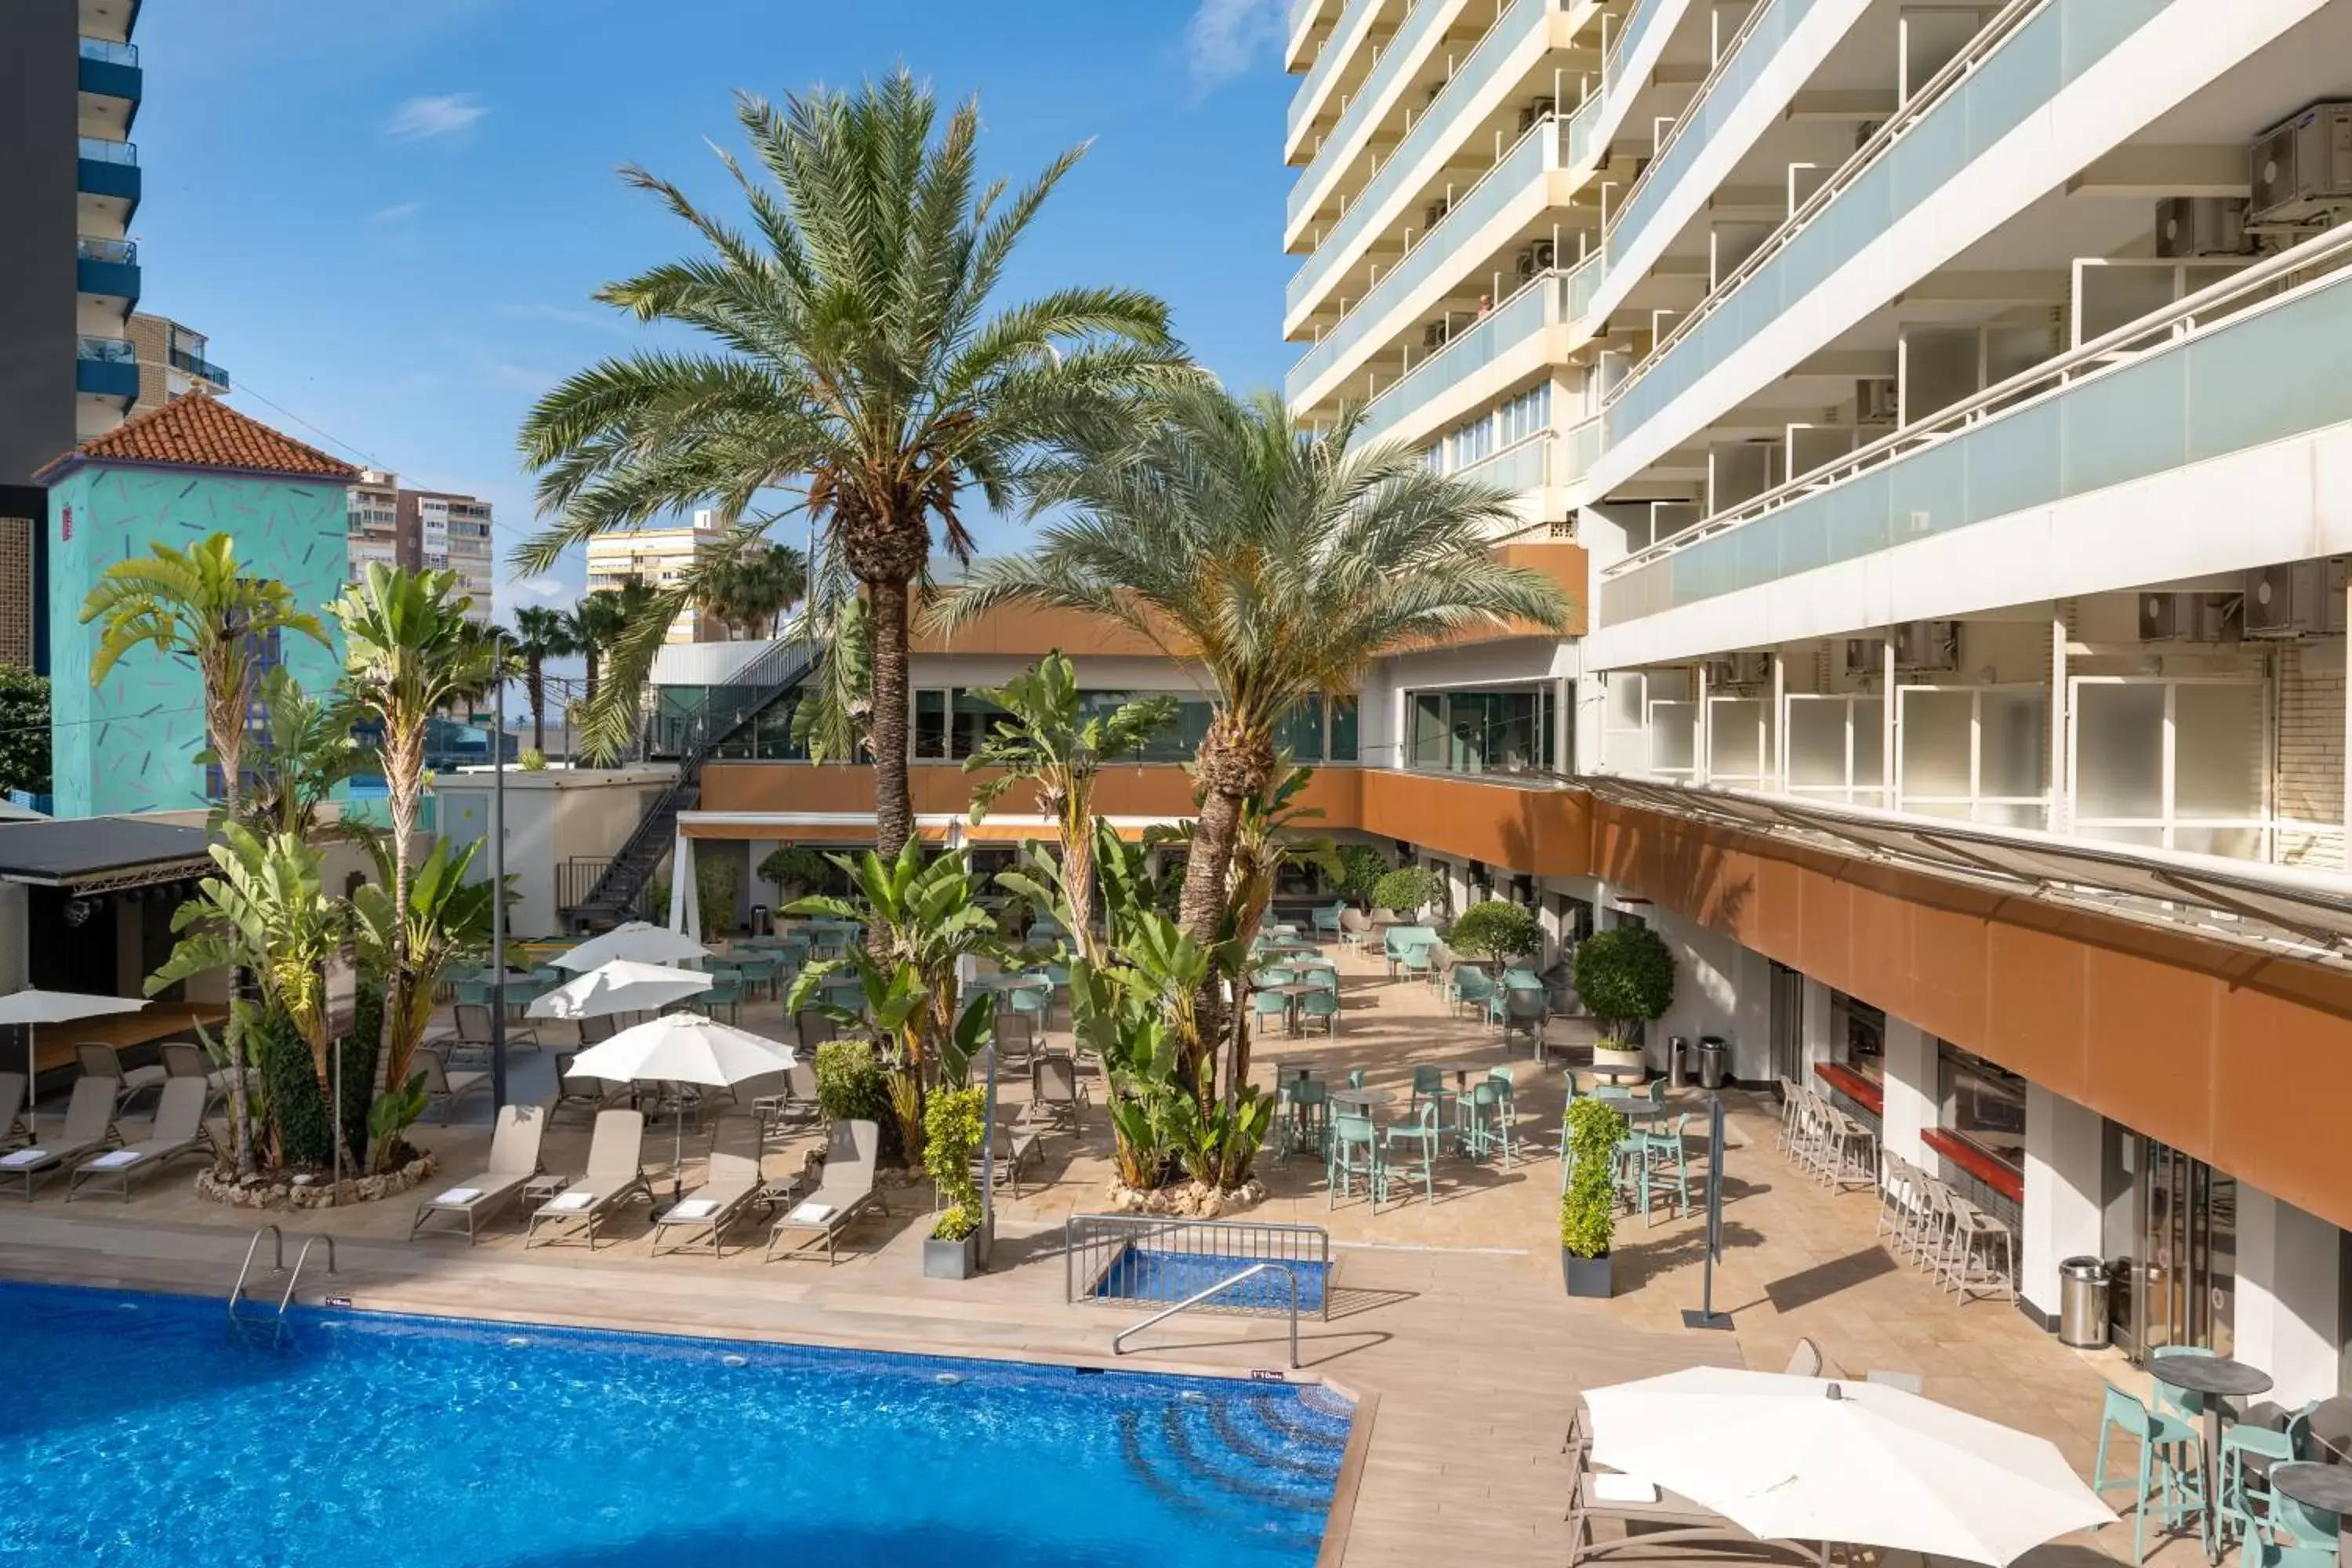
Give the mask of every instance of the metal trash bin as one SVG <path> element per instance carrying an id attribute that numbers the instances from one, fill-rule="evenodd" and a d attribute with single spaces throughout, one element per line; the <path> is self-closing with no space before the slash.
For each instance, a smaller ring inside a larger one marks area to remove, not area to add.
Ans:
<path id="1" fill-rule="evenodd" d="M 1720 1037 L 1707 1036 L 1701 1038 L 1698 1054 L 1701 1088 L 1709 1090 L 1718 1090 L 1724 1087 L 1727 1075 L 1728 1050 L 1727 1043 Z"/>
<path id="2" fill-rule="evenodd" d="M 1667 1070 L 1670 1089 L 1679 1090 L 1686 1085 L 1686 1074 L 1690 1061 L 1690 1044 L 1686 1037 L 1678 1036 L 1669 1037 L 1667 1047 Z"/>
<path id="3" fill-rule="evenodd" d="M 2105 1263 L 2097 1257 L 2079 1256 L 2063 1259 L 2059 1266 L 2060 1295 L 2058 1337 L 2061 1343 L 2073 1348 L 2088 1349 L 2105 1348 L 2109 1342 L 2109 1275 Z"/>
<path id="4" fill-rule="evenodd" d="M 754 904 L 751 909 L 750 921 L 750 935 L 764 937 L 772 933 L 772 926 L 770 910 L 765 904 Z"/>

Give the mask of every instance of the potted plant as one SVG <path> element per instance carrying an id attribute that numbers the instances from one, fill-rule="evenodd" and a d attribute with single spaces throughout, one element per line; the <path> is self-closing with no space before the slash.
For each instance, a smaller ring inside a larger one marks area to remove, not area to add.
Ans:
<path id="1" fill-rule="evenodd" d="M 980 1087 L 941 1088 L 932 1090 L 924 1111 L 924 1167 L 933 1183 L 940 1209 L 923 1248 L 923 1272 L 927 1278 L 967 1279 L 978 1272 L 978 1249 L 982 1223 L 982 1195 L 970 1170 L 985 1134 L 985 1090 Z"/>
<path id="2" fill-rule="evenodd" d="M 1337 847 L 1336 855 L 1342 874 L 1332 889 L 1335 895 L 1362 909 L 1374 907 L 1374 893 L 1381 879 L 1389 870 L 1387 858 L 1379 848 L 1367 844 L 1349 843 Z"/>
<path id="3" fill-rule="evenodd" d="M 1542 950 L 1542 929 L 1536 914 L 1520 905 L 1502 900 L 1490 900 L 1473 905 L 1455 920 L 1447 939 L 1450 946 L 1464 956 L 1486 965 L 1497 975 L 1509 960 L 1531 958 Z"/>
<path id="4" fill-rule="evenodd" d="M 779 910 L 822 882 L 828 866 L 820 852 L 803 846 L 784 845 L 764 856 L 756 870 L 760 878 L 776 888 L 776 907 Z"/>
<path id="5" fill-rule="evenodd" d="M 1566 1115 L 1566 1155 L 1571 1165 L 1559 1206 L 1559 1235 L 1564 1287 L 1570 1298 L 1607 1299 L 1613 1292 L 1612 1245 L 1617 1197 L 1615 1169 L 1617 1146 L 1625 1136 L 1628 1124 L 1623 1115 L 1601 1099 L 1588 1096 L 1574 1100 Z"/>
<path id="6" fill-rule="evenodd" d="M 1583 1006 L 1595 1018 L 1600 1033 L 1593 1048 L 1596 1066 L 1640 1067 L 1644 1062 L 1639 1030 L 1664 1014 L 1674 999 L 1674 963 L 1663 940 L 1646 926 L 1626 925 L 1594 934 L 1577 948 L 1573 975 L 1575 989 Z"/>
<path id="7" fill-rule="evenodd" d="M 1423 867 L 1403 867 L 1382 875 L 1373 886 L 1372 897 L 1375 907 L 1391 910 L 1408 923 L 1423 909 L 1438 902 L 1442 890 L 1434 875 Z"/>

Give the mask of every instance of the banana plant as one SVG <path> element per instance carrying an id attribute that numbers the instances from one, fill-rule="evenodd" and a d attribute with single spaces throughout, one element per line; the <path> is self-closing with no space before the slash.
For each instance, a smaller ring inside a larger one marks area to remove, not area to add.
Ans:
<path id="1" fill-rule="evenodd" d="M 362 969 L 380 984 L 404 971 L 412 984 L 404 988 L 387 986 L 385 1018 L 385 1127 L 379 1131 L 377 1110 L 370 1110 L 371 1144 L 379 1171 L 388 1169 L 399 1157 L 396 1133 L 413 1122 L 422 1105 L 412 1068 L 432 1012 L 432 994 L 441 972 L 456 961 L 486 952 L 492 931 L 493 890 L 488 881 L 468 882 L 465 879 L 479 844 L 455 847 L 449 838 L 438 838 L 426 857 L 410 869 L 404 899 L 392 893 L 400 875 L 390 847 L 376 834 L 357 836 L 375 862 L 376 880 L 361 885 L 351 896 L 356 952 Z M 398 1112 L 413 1100 L 416 1110 L 402 1120 Z"/>

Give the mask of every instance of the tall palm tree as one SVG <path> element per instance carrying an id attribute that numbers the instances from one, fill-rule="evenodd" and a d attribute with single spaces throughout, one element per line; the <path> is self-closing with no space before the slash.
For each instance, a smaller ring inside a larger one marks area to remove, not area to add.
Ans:
<path id="1" fill-rule="evenodd" d="M 1216 707 L 1192 765 L 1202 801 L 1186 864 L 1180 924 L 1204 947 L 1218 941 L 1230 914 L 1228 878 L 1244 805 L 1266 795 L 1280 773 L 1276 727 L 1294 704 L 1312 695 L 1353 693 L 1367 666 L 1381 655 L 1477 623 L 1517 623 L 1559 630 L 1570 605 L 1549 578 L 1497 563 L 1487 543 L 1517 521 L 1504 493 L 1427 471 L 1418 454 L 1394 444 L 1349 452 L 1360 418 L 1349 413 L 1319 436 L 1295 426 L 1273 393 L 1242 398 L 1198 381 L 1165 387 L 1130 437 L 1087 444 L 1055 470 L 1032 475 L 1038 503 L 1070 508 L 1029 555 L 986 560 L 933 603 L 928 624 L 950 631 L 1000 605 L 1021 602 L 1087 612 L 1128 626 L 1174 657 L 1203 667 Z"/>
<path id="2" fill-rule="evenodd" d="M 392 925 L 398 937 L 389 973 L 387 1086 L 399 1086 L 416 1041 L 424 1019 L 416 1003 L 429 978 L 419 974 L 416 936 L 410 921 L 410 856 L 424 781 L 425 740 L 430 718 L 438 710 L 485 689 L 496 676 L 499 656 L 495 643 L 465 618 L 471 598 L 455 591 L 457 576 L 453 571 L 404 571 L 372 563 L 363 581 L 348 588 L 332 607 L 346 638 L 346 677 L 354 703 L 382 723 L 382 755 L 391 823 Z"/>
<path id="3" fill-rule="evenodd" d="M 715 353 L 645 352 L 587 368 L 541 399 L 520 431 L 525 461 L 541 469 L 540 502 L 561 520 L 530 541 L 520 559 L 541 571 L 569 544 L 695 504 L 749 517 L 763 491 L 791 489 L 824 537 L 824 553 L 857 582 L 871 605 L 872 706 L 868 738 L 876 763 L 877 847 L 891 858 L 913 833 L 908 782 L 908 604 L 935 544 L 964 561 L 972 546 L 958 512 L 964 490 L 976 488 L 992 507 L 1008 506 L 1041 454 L 1126 417 L 1135 386 L 1180 364 L 1160 300 L 1118 288 L 1066 288 L 1013 304 L 997 300 L 1008 262 L 1038 210 L 1083 151 L 1066 152 L 1020 191 L 978 181 L 978 106 L 966 102 L 940 121 L 932 95 L 904 71 L 851 92 L 817 89 L 777 106 L 747 94 L 736 113 L 763 181 L 726 157 L 751 213 L 748 233 L 698 206 L 677 186 L 633 166 L 624 175 L 691 225 L 711 252 L 605 286 L 597 297 L 647 322 L 677 322 L 714 341 Z M 591 708 L 591 736 L 611 747 L 626 735 L 660 636 L 643 627 L 614 658 L 613 689 Z M 673 610 L 699 596 L 690 577 L 663 594 Z"/>
<path id="4" fill-rule="evenodd" d="M 570 634 L 584 663 L 584 700 L 593 710 L 600 689 L 600 679 L 605 659 L 621 645 L 633 626 L 654 623 L 666 629 L 676 610 L 656 616 L 659 606 L 656 591 L 637 578 L 629 578 L 616 590 L 600 590 L 583 596 L 567 618 Z M 608 756 L 617 755 L 623 740 L 634 730 L 634 705 L 608 747 L 592 745 L 590 749 Z M 657 647 L 664 634 L 656 633 L 651 642 Z"/>
<path id="5" fill-rule="evenodd" d="M 581 653 L 570 619 L 563 612 L 542 606 L 524 606 L 515 612 L 515 627 L 509 634 L 509 646 L 522 664 L 526 699 L 531 713 L 534 750 L 544 752 L 545 685 L 544 667 L 547 661 Z"/>
<path id="6" fill-rule="evenodd" d="M 808 586 L 807 563 L 803 552 L 787 544 L 767 542 L 755 538 L 723 549 L 700 580 L 698 607 L 720 622 L 730 633 L 749 639 L 775 637 L 782 612 L 801 600 Z"/>
<path id="7" fill-rule="evenodd" d="M 226 816 L 234 822 L 241 810 L 244 749 L 250 706 L 265 648 L 271 638 L 299 634 L 328 645 L 328 637 L 317 617 L 299 608 L 289 591 L 278 581 L 247 574 L 239 568 L 233 535 L 215 532 L 184 551 L 156 543 L 148 554 L 112 563 L 86 598 L 79 617 L 82 625 L 100 623 L 100 636 L 90 664 L 90 684 L 98 686 L 121 658 L 140 647 L 189 658 L 200 673 L 207 744 L 221 771 Z M 231 1095 L 229 1110 L 235 1166 L 241 1175 L 254 1170 L 254 1152 L 242 1095 Z M 243 1030 L 233 1021 L 227 1031 L 231 1069 L 243 1073 Z"/>

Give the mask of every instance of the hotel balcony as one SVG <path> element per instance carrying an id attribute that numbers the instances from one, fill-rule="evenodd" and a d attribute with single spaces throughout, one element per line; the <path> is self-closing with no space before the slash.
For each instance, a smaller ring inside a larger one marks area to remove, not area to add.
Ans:
<path id="1" fill-rule="evenodd" d="M 171 368 L 202 384 L 201 389 L 216 394 L 225 394 L 231 389 L 230 376 L 226 369 L 207 360 L 200 354 L 175 345 L 169 350 L 168 360 Z"/>
<path id="2" fill-rule="evenodd" d="M 76 189 L 85 199 L 85 209 L 95 208 L 126 226 L 136 212 L 142 195 L 142 174 L 134 143 L 85 135 L 79 138 Z"/>
<path id="3" fill-rule="evenodd" d="M 102 300 L 121 300 L 123 314 L 127 316 L 140 297 L 142 278 L 136 241 L 81 236 L 77 240 L 77 289 L 80 294 Z"/>
<path id="4" fill-rule="evenodd" d="M 77 360 L 77 390 L 84 395 L 121 400 L 126 406 L 139 395 L 140 369 L 134 347 L 128 340 L 84 335 L 78 339 Z"/>
<path id="5" fill-rule="evenodd" d="M 85 36 L 79 38 L 79 111 L 85 132 L 127 135 L 134 123 L 143 95 L 143 76 L 137 46 L 129 42 Z"/>

